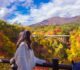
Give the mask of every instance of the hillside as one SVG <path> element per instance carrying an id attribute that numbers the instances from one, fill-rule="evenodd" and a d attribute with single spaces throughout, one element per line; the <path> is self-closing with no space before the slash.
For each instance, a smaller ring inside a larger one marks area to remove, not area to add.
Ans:
<path id="1" fill-rule="evenodd" d="M 80 16 L 76 16 L 78 17 L 67 18 L 57 17 L 53 17 L 43 21 L 35 24 L 30 25 L 32 26 L 36 26 L 43 25 L 56 25 L 67 24 L 73 22 L 79 23 L 80 21 Z"/>

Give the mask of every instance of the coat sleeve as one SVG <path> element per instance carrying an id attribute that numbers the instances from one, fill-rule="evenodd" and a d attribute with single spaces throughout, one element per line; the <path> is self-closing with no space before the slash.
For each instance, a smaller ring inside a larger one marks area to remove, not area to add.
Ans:
<path id="1" fill-rule="evenodd" d="M 27 66 L 25 54 L 25 47 L 23 46 L 21 47 L 19 47 L 16 52 L 15 56 L 16 60 L 16 63 L 18 67 L 18 70 L 27 70 L 27 67 L 25 66 Z"/>
<path id="2" fill-rule="evenodd" d="M 46 63 L 46 61 L 42 59 L 37 58 L 34 54 L 33 50 L 32 50 L 34 58 L 34 60 L 37 62 L 35 63 L 43 64 L 41 63 Z"/>
<path id="3" fill-rule="evenodd" d="M 46 61 L 42 59 L 40 59 L 36 57 L 34 57 L 36 61 L 36 63 L 42 64 L 47 62 Z"/>

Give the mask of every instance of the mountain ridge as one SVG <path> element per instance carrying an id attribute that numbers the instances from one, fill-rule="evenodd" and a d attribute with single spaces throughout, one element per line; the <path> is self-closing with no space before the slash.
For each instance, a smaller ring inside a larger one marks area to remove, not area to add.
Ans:
<path id="1" fill-rule="evenodd" d="M 65 18 L 61 17 L 55 17 L 49 18 L 45 20 L 44 20 L 41 22 L 39 22 L 35 24 L 29 25 L 32 26 L 38 26 L 43 25 L 41 26 L 50 25 L 55 25 L 68 24 L 72 22 L 76 22 L 79 23 L 80 21 L 80 16 L 76 16 L 76 17 Z"/>

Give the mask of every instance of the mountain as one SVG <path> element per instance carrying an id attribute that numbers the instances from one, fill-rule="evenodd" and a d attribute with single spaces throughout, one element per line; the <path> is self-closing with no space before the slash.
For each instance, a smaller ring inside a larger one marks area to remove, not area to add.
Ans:
<path id="1" fill-rule="evenodd" d="M 56 25 L 67 24 L 73 22 L 79 23 L 80 21 L 80 16 L 75 16 L 77 17 L 67 18 L 57 17 L 53 17 L 43 21 L 35 24 L 30 25 L 33 26 L 37 26 L 44 25 L 42 26 L 47 25 Z"/>

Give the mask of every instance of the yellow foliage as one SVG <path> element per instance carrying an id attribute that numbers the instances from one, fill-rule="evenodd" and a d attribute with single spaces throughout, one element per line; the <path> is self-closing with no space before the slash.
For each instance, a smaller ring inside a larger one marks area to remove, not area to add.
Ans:
<path id="1" fill-rule="evenodd" d="M 41 39 L 40 44 L 45 45 L 46 45 L 46 40 L 42 40 Z"/>
<path id="2" fill-rule="evenodd" d="M 28 26 L 23 27 L 28 30 L 30 30 L 30 27 Z"/>
<path id="3" fill-rule="evenodd" d="M 0 56 L 1 59 L 5 58 L 3 57 L 5 56 Z"/>
<path id="4" fill-rule="evenodd" d="M 38 33 L 34 32 L 31 34 L 35 34 L 34 35 Z"/>
<path id="5" fill-rule="evenodd" d="M 39 35 L 43 35 L 43 33 L 42 32 L 38 32 Z"/>

